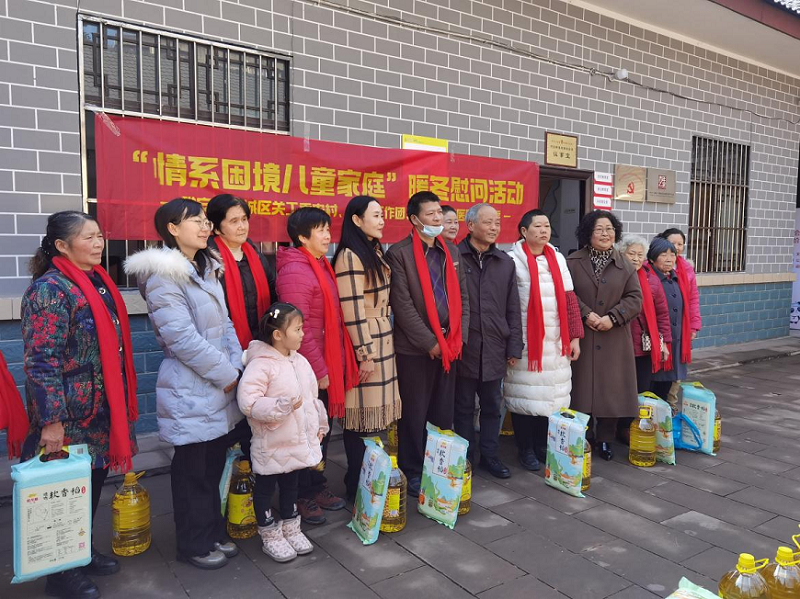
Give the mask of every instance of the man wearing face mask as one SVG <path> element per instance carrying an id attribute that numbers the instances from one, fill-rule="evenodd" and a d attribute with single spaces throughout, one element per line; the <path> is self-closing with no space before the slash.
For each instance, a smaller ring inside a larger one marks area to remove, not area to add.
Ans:
<path id="1" fill-rule="evenodd" d="M 466 281 L 457 249 L 453 244 L 441 238 L 443 217 L 439 198 L 434 193 L 425 191 L 414 194 L 407 204 L 407 215 L 413 227 L 410 236 L 391 246 L 386 255 L 386 260 L 392 270 L 390 303 L 394 316 L 394 337 L 399 389 L 402 402 L 402 416 L 398 427 L 399 443 L 398 458 L 400 466 L 408 478 L 408 494 L 417 497 L 419 492 L 426 436 L 425 421 L 445 429 L 451 429 L 453 424 L 455 385 L 455 363 L 460 357 L 469 329 L 469 304 Z"/>

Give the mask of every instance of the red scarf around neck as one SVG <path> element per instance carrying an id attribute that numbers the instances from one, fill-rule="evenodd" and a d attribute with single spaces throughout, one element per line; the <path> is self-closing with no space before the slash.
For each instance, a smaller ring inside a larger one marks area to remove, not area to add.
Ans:
<path id="1" fill-rule="evenodd" d="M 29 422 L 24 404 L 12 376 L 9 371 L 2 353 L 0 351 L 0 430 L 7 429 L 7 441 L 8 459 L 20 458 L 22 445 L 29 428 Z"/>
<path id="2" fill-rule="evenodd" d="M 422 242 L 415 227 L 412 232 L 412 242 L 415 264 L 418 272 L 427 314 L 430 325 L 440 347 L 444 371 L 449 373 L 452 362 L 460 358 L 462 350 L 462 312 L 461 291 L 456 271 L 449 251 L 446 246 L 442 246 L 445 256 L 445 283 L 446 287 L 450 328 L 447 338 L 444 337 L 439 319 L 434 296 L 430 274 Z"/>
<path id="3" fill-rule="evenodd" d="M 645 319 L 647 330 L 651 340 L 651 344 L 650 355 L 653 374 L 662 368 L 660 336 L 658 327 L 654 301 L 648 278 L 647 270 L 647 266 L 643 265 L 637 272 L 642 294 L 642 312 Z"/>
<path id="4" fill-rule="evenodd" d="M 61 273 L 78 286 L 88 302 L 96 326 L 105 393 L 110 409 L 109 468 L 126 472 L 132 468 L 132 451 L 128 423 L 138 420 L 138 406 L 136 394 L 136 374 L 133 362 L 130 326 L 127 311 L 123 299 L 116 286 L 102 266 L 95 266 L 93 270 L 101 279 L 110 293 L 114 302 L 121 332 L 124 358 L 124 367 L 127 383 L 127 393 L 120 366 L 118 336 L 111 317 L 105 303 L 86 273 L 66 258 L 58 256 L 53 259 L 53 264 Z"/>
<path id="5" fill-rule="evenodd" d="M 530 291 L 527 317 L 528 367 L 529 371 L 541 372 L 545 331 L 542 302 L 539 281 L 537 257 L 533 255 L 527 243 L 523 240 L 521 244 L 526 255 L 530 278 Z M 557 306 L 559 320 L 561 344 L 561 356 L 570 354 L 570 342 L 566 295 L 562 277 L 555 250 L 549 245 L 545 245 L 543 253 L 552 276 Z"/>
<path id="6" fill-rule="evenodd" d="M 338 298 L 338 294 L 334 295 L 330 287 L 330 283 L 323 270 L 327 271 L 331 280 L 336 281 L 336 276 L 329 262 L 324 256 L 319 261 L 305 248 L 298 248 L 305 255 L 317 279 L 321 290 L 323 306 L 324 348 L 324 357 L 329 376 L 328 399 L 328 414 L 330 418 L 345 417 L 345 398 L 346 392 L 358 385 L 358 367 L 352 342 L 344 324 L 344 318 Z M 345 363 L 342 365 L 341 347 L 344 345 Z"/>
<path id="7" fill-rule="evenodd" d="M 685 263 L 685 259 L 679 256 L 677 260 L 675 271 L 682 296 L 683 310 L 681 329 L 681 351 L 680 362 L 687 364 L 691 363 L 692 341 L 692 333 L 690 325 L 690 299 L 691 289 L 687 274 L 687 268 Z"/>
<path id="8" fill-rule="evenodd" d="M 242 349 L 247 349 L 252 337 L 247 317 L 244 299 L 244 293 L 238 265 L 231 251 L 222 239 L 216 238 L 216 244 L 223 261 L 224 268 L 226 297 L 230 312 L 230 316 Z M 241 247 L 246 258 L 255 282 L 257 298 L 257 320 L 259 321 L 271 304 L 271 299 L 268 281 L 257 251 L 246 241 Z"/>

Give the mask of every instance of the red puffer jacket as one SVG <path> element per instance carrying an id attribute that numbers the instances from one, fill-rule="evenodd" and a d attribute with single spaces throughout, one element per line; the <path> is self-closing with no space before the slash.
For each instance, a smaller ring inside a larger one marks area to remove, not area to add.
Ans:
<path id="1" fill-rule="evenodd" d="M 310 363 L 318 380 L 328 375 L 328 370 L 324 356 L 324 327 L 323 304 L 320 285 L 306 255 L 297 248 L 291 248 L 279 248 L 276 257 L 276 291 L 280 301 L 292 304 L 300 310 L 304 317 L 304 338 L 299 351 Z M 338 291 L 336 283 L 323 269 L 331 291 L 338 302 Z M 342 346 L 341 355 L 344 363 L 344 346 Z"/>
<path id="2" fill-rule="evenodd" d="M 669 316 L 669 311 L 663 287 L 658 277 L 646 264 L 641 267 L 645 270 L 655 306 L 655 310 L 658 330 L 663 337 L 666 343 L 671 343 L 672 339 Z M 631 333 L 636 357 L 650 355 L 642 350 L 642 332 L 648 330 L 643 309 L 636 318 L 631 321 Z"/>

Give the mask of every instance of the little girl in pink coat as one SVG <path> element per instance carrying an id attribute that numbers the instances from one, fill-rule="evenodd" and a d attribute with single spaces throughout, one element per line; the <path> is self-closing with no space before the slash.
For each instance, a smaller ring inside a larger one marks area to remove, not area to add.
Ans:
<path id="1" fill-rule="evenodd" d="M 299 472 L 305 468 L 317 465 L 322 459 L 320 442 L 329 429 L 326 410 L 318 396 L 317 380 L 309 361 L 297 352 L 303 340 L 303 315 L 296 307 L 286 303 L 274 303 L 259 323 L 259 340 L 252 340 L 242 358 L 245 369 L 238 387 L 237 396 L 240 409 L 247 418 L 252 430 L 251 458 L 255 479 L 254 506 L 264 552 L 278 562 L 285 562 L 312 551 L 314 547 L 300 529 L 301 518 L 296 509 Z M 271 515 L 271 502 L 277 484 L 279 488 L 280 522 Z"/>

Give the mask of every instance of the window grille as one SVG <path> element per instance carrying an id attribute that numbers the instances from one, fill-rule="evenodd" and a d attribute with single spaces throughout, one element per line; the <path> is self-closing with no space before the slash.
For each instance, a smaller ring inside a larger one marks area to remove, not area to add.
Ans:
<path id="1" fill-rule="evenodd" d="M 692 159 L 688 245 L 687 255 L 694 260 L 696 272 L 721 273 L 744 271 L 745 265 L 749 179 L 750 147 L 742 144 L 695 136 L 692 143 Z"/>

